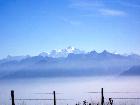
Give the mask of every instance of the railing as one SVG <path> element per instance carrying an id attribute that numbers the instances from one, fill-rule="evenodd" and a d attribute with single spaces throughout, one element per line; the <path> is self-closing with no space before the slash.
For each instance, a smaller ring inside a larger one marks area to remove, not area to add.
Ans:
<path id="1" fill-rule="evenodd" d="M 69 100 L 74 100 L 72 99 L 56 99 L 56 94 L 64 94 L 62 93 L 57 93 L 54 91 L 51 93 L 33 93 L 36 94 L 52 94 L 53 95 L 53 99 L 45 99 L 45 98 L 43 99 L 39 98 L 40 99 L 36 98 L 32 99 L 34 98 L 25 98 L 27 99 L 19 98 L 20 99 L 14 98 L 14 90 L 11 90 L 11 101 L 12 105 L 15 105 L 15 100 L 28 100 L 32 101 L 37 100 L 48 100 L 53 101 L 53 105 L 56 105 L 56 100 L 64 100 L 62 101 Z M 103 88 L 101 88 L 101 92 L 97 91 L 88 92 L 88 93 L 95 94 L 101 94 L 101 102 L 100 100 L 101 105 L 104 105 L 105 103 L 105 101 L 103 100 L 107 99 L 107 98 L 104 97 L 104 93 L 116 93 L 114 94 L 123 93 L 127 94 L 134 93 L 140 93 L 138 92 L 104 92 Z M 137 98 L 133 97 L 124 97 L 126 98 L 120 97 L 115 97 L 117 98 L 113 97 L 111 97 L 109 98 L 108 99 L 109 104 L 107 105 L 113 105 L 113 100 L 119 100 L 117 99 L 122 100 L 129 100 L 127 99 L 132 100 L 140 100 L 140 98 L 136 97 Z M 87 105 L 86 99 L 84 102 L 83 100 L 83 105 Z M 91 105 L 91 103 L 88 104 Z M 75 104 L 78 105 L 80 104 Z M 99 105 L 98 103 L 97 105 Z"/>

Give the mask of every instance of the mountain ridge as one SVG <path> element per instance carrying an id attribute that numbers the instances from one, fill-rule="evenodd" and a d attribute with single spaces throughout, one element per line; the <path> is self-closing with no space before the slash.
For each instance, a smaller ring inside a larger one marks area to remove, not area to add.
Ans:
<path id="1" fill-rule="evenodd" d="M 127 70 L 122 73 L 121 72 L 121 76 L 140 76 L 140 65 L 137 65 L 133 66 Z"/>
<path id="2" fill-rule="evenodd" d="M 123 55 L 121 54 L 111 53 L 106 50 L 103 50 L 103 51 L 99 53 L 94 50 L 92 50 L 88 52 L 85 51 L 74 47 L 69 46 L 66 48 L 60 49 L 56 49 L 49 51 L 51 52 L 46 52 L 44 51 L 40 53 L 37 55 L 35 56 L 50 57 L 55 58 L 59 58 L 63 57 L 61 58 L 66 57 L 64 58 L 68 57 L 68 55 L 72 53 L 73 54 L 92 54 L 93 52 L 94 56 L 96 53 L 96 55 L 99 54 L 110 54 L 111 55 L 112 54 L 120 56 L 126 56 L 127 57 L 128 56 L 133 58 L 136 57 L 134 58 L 139 58 L 140 56 L 140 55 L 136 54 Z M 14 56 L 8 55 L 6 58 L 2 59 L 0 59 L 0 61 L 10 61 L 15 60 L 19 61 L 30 57 L 35 57 L 33 56 L 28 55 L 18 56 Z"/>
<path id="3" fill-rule="evenodd" d="M 31 78 L 32 77 L 38 77 L 42 76 L 47 77 L 53 76 L 51 77 L 60 76 L 76 76 L 101 75 L 118 75 L 122 73 L 130 68 L 135 65 L 140 65 L 140 56 L 138 55 L 130 55 L 126 56 L 118 54 L 111 53 L 105 50 L 103 52 L 99 53 L 98 53 L 95 51 L 93 51 L 85 53 L 70 53 L 74 50 L 71 51 L 71 49 L 66 57 L 54 57 L 38 55 L 39 56 L 28 56 L 22 59 L 18 60 L 14 59 L 9 61 L 3 60 L 5 61 L 0 60 L 0 78 L 11 78 L 16 77 L 20 78 L 27 77 Z"/>

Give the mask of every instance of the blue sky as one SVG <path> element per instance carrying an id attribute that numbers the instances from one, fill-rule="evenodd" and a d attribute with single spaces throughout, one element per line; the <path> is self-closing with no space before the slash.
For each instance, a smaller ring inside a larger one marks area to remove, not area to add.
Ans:
<path id="1" fill-rule="evenodd" d="M 140 54 L 140 0 L 0 0 L 0 58 L 6 57 L 8 55 L 36 55 L 44 51 L 49 51 L 55 49 L 64 48 L 68 46 L 72 46 L 88 51 L 93 50 L 93 49 L 99 52 L 105 49 L 111 52 L 124 53 L 135 53 Z"/>

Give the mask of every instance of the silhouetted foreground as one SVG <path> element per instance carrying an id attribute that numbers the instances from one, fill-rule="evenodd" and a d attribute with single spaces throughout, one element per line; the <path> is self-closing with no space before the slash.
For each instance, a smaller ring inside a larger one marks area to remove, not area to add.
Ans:
<path id="1" fill-rule="evenodd" d="M 137 100 L 140 99 L 140 98 L 108 98 L 108 100 L 106 103 L 105 101 L 103 88 L 101 88 L 101 92 L 88 92 L 91 93 L 101 93 L 101 100 L 98 102 L 97 103 L 89 102 L 86 100 L 85 100 L 81 102 L 83 103 L 79 102 L 74 105 L 82 105 L 80 104 L 87 105 L 113 105 L 114 100 L 113 102 L 113 100 L 117 99 L 121 100 L 119 99 L 133 99 Z M 11 101 L 12 105 L 16 105 L 15 102 L 15 100 L 21 100 L 19 101 L 24 100 L 31 100 L 29 101 L 38 100 L 52 100 L 53 101 L 53 105 L 57 105 L 56 101 L 63 100 L 63 101 L 68 100 L 73 100 L 71 99 L 56 99 L 56 94 L 60 94 L 61 93 L 57 93 L 54 91 L 51 93 L 43 93 L 46 94 L 52 94 L 53 95 L 53 99 L 40 99 L 42 98 L 38 99 L 37 98 L 35 99 L 32 98 L 28 99 L 30 98 L 23 99 L 19 98 L 21 99 L 15 99 L 14 94 L 14 90 L 11 90 Z M 122 93 L 120 92 L 104 92 L 107 93 Z M 130 93 L 128 92 L 121 92 L 124 93 Z"/>

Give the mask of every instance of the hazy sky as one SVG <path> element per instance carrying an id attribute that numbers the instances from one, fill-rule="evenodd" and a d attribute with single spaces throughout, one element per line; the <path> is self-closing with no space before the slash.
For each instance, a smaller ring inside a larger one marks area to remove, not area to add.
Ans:
<path id="1" fill-rule="evenodd" d="M 25 55 L 27 54 L 32 55 L 36 55 L 43 51 L 49 51 L 55 49 L 64 48 L 68 46 L 73 46 L 87 51 L 95 49 L 97 51 L 101 51 L 105 49 L 111 52 L 124 53 L 136 53 L 140 54 L 140 0 L 0 0 L 0 58 L 4 57 L 8 55 Z"/>

